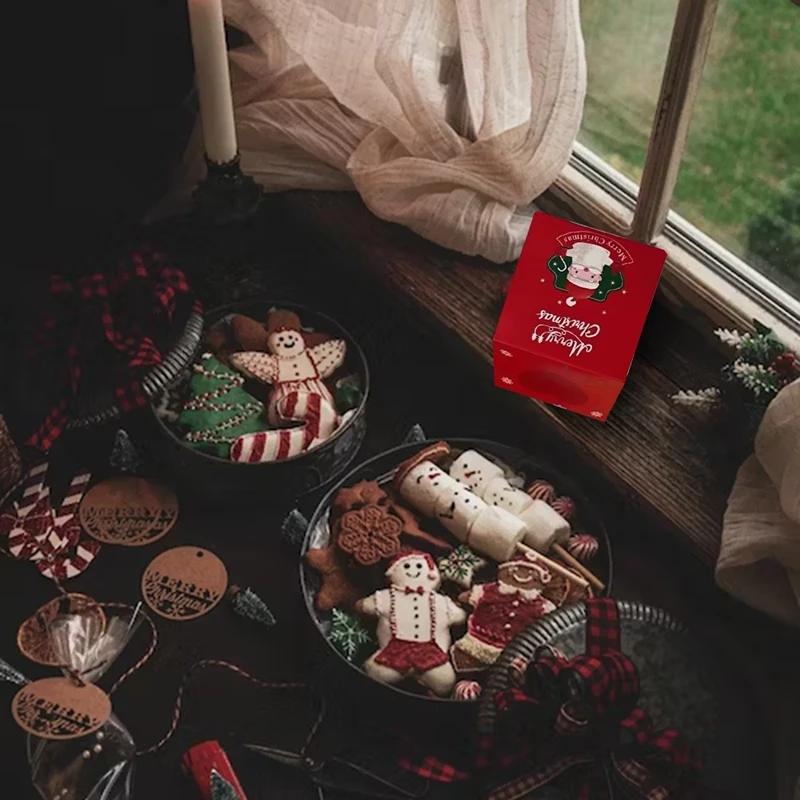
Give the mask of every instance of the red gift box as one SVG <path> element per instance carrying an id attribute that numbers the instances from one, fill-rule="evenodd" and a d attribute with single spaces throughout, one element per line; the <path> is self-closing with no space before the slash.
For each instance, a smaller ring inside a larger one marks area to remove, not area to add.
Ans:
<path id="1" fill-rule="evenodd" d="M 535 214 L 493 338 L 495 385 L 605 422 L 624 384 L 667 256 L 663 250 L 541 213 Z"/>

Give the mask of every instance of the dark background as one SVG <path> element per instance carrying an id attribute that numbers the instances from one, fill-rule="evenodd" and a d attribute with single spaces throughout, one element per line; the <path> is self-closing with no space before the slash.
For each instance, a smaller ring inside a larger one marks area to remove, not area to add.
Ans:
<path id="1" fill-rule="evenodd" d="M 55 263 L 80 269 L 131 233 L 144 208 L 162 191 L 171 164 L 180 156 L 191 119 L 183 103 L 191 89 L 193 68 L 186 5 L 182 0 L 91 0 L 80 3 L 14 3 L 4 12 L 3 83 L 2 113 L 6 156 L 3 170 L 6 274 L 13 263 L 40 269 Z"/>

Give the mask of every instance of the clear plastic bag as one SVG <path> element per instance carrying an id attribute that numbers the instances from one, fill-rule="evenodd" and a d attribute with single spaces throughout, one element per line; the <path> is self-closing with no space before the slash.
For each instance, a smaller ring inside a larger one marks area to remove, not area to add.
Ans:
<path id="1" fill-rule="evenodd" d="M 44 800 L 130 800 L 133 796 L 133 787 L 135 744 L 129 732 L 113 713 L 101 729 L 90 735 L 66 741 L 47 740 L 28 735 L 27 747 L 33 785 Z"/>
<path id="2" fill-rule="evenodd" d="M 112 714 L 102 727 L 91 734 L 72 740 L 51 740 L 28 735 L 27 747 L 32 781 L 43 800 L 130 800 L 133 796 L 134 761 L 136 749 L 133 738 L 119 719 Z M 108 670 L 132 636 L 139 622 L 138 608 L 101 622 L 96 615 L 85 613 L 62 615 L 55 618 L 48 628 L 54 651 L 66 674 L 78 675 L 84 681 L 94 683 Z"/>

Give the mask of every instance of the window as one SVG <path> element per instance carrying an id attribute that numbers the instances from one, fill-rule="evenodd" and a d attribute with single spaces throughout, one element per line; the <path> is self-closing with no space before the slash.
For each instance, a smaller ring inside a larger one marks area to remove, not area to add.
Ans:
<path id="1" fill-rule="evenodd" d="M 755 314 L 796 337 L 800 334 L 800 33 L 800 7 L 787 0 L 582 0 L 582 22 L 587 51 L 588 89 L 583 125 L 573 162 L 554 191 L 591 223 L 665 245 L 670 254 L 671 286 L 683 283 L 687 293 L 698 292 L 742 323 Z"/>

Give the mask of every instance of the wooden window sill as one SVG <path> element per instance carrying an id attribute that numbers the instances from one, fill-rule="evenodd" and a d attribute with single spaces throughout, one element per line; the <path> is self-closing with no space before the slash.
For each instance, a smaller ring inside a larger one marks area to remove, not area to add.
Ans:
<path id="1" fill-rule="evenodd" d="M 713 565 L 718 553 L 722 518 L 737 459 L 721 460 L 702 445 L 703 424 L 688 411 L 674 407 L 668 396 L 679 389 L 712 384 L 718 375 L 722 357 L 660 303 L 654 304 L 625 387 L 606 424 L 507 392 L 511 404 L 559 441 L 569 440 L 586 468 L 599 470 L 619 492 L 668 529 L 706 565 Z M 402 227 L 374 218 L 355 193 L 288 193 L 288 212 L 303 226 L 310 227 L 355 273 L 385 288 L 416 322 L 433 330 L 455 354 L 472 362 L 481 378 L 491 382 L 492 338 L 501 306 L 501 286 L 509 272 L 481 259 L 466 257 L 431 244 Z"/>

